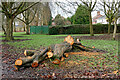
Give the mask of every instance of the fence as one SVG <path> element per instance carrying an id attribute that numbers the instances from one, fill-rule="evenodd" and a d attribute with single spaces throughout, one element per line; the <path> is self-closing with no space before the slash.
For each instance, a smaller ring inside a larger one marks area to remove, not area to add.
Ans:
<path id="1" fill-rule="evenodd" d="M 30 34 L 49 34 L 49 26 L 30 26 Z"/>

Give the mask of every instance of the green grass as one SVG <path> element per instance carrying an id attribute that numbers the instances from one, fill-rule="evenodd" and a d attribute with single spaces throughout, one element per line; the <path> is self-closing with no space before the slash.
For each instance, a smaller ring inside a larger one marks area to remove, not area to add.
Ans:
<path id="1" fill-rule="evenodd" d="M 18 49 L 24 49 L 22 48 L 29 49 L 39 49 L 41 47 L 45 47 L 50 46 L 50 45 L 59 43 L 63 42 L 64 38 L 57 38 L 55 37 L 62 36 L 68 36 L 66 35 L 42 35 L 38 34 L 30 35 L 25 35 L 25 33 L 23 32 L 18 32 L 14 33 L 14 36 L 23 36 L 21 37 L 13 37 L 16 39 L 30 39 L 28 40 L 22 41 L 8 42 L 2 43 L 4 44 L 8 44 L 14 46 Z M 100 58 L 105 57 L 104 59 L 99 62 L 102 62 L 98 64 L 101 66 L 102 66 L 103 61 L 105 65 L 109 67 L 113 67 L 113 70 L 116 70 L 118 67 L 118 65 L 116 65 L 116 62 L 118 62 L 118 59 L 113 56 L 117 56 L 118 50 L 118 41 L 114 40 L 82 40 L 81 42 L 83 45 L 91 47 L 94 46 L 99 49 L 108 51 L 107 53 L 100 55 L 102 56 L 96 56 L 98 57 L 97 60 L 93 58 L 92 59 L 91 57 L 89 63 L 93 62 L 94 65 L 89 65 L 91 66 L 95 66 L 93 67 L 97 66 L 98 63 Z M 72 34 L 74 35 L 70 35 L 73 36 L 89 36 L 89 34 Z M 77 60 L 87 59 L 85 58 L 89 59 L 88 57 L 82 57 L 83 58 L 79 59 Z M 104 35 L 102 34 L 94 34 L 97 35 Z M 1 32 L 0 35 L 3 35 Z M 4 39 L 4 38 L 5 37 L 1 38 Z"/>
<path id="2" fill-rule="evenodd" d="M 37 49 L 41 47 L 41 46 L 45 47 L 50 45 L 53 44 L 60 43 L 65 39 L 61 38 L 57 38 L 55 37 L 62 36 L 67 36 L 67 34 L 63 35 L 64 34 L 60 35 L 43 35 L 37 34 L 29 35 L 25 35 L 25 33 L 23 32 L 14 32 L 14 36 L 18 36 L 19 37 L 14 37 L 14 39 L 28 39 L 28 40 L 17 42 L 6 42 L 6 43 L 11 45 L 14 46 L 14 45 L 18 48 L 32 48 L 30 47 Z M 89 34 L 72 34 L 74 35 L 70 35 L 73 36 L 89 36 Z M 0 38 L 3 39 L 5 39 L 5 37 Z M 4 36 L 3 33 L 2 35 Z M 96 35 L 98 35 L 97 33 Z"/>
<path id="3" fill-rule="evenodd" d="M 14 45 L 19 48 L 25 48 L 23 47 L 29 48 L 34 47 L 36 49 L 42 47 L 40 46 L 46 47 L 53 44 L 60 43 L 65 39 L 63 38 L 57 38 L 55 37 L 62 36 L 68 36 L 66 35 L 61 34 L 63 35 L 43 35 L 37 34 L 29 35 L 25 35 L 25 33 L 23 32 L 14 32 L 14 36 L 18 36 L 19 37 L 14 37 L 14 39 L 29 39 L 24 41 L 6 42 L 6 43 L 14 46 Z M 94 46 L 99 49 L 103 49 L 106 50 L 110 52 L 117 53 L 118 47 L 117 48 L 118 41 L 110 40 L 82 40 L 81 42 L 83 45 L 91 47 Z M 72 34 L 74 35 L 70 35 L 73 36 L 89 36 L 89 34 Z M 104 35 L 102 34 L 94 34 L 97 35 Z M 5 36 L 4 35 L 0 33 L 0 35 L 1 35 Z M 2 37 L 3 40 L 5 37 Z"/>

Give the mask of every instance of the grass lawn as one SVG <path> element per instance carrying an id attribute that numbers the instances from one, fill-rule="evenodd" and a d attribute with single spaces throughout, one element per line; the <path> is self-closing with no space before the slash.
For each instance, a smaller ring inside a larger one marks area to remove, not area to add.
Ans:
<path id="1" fill-rule="evenodd" d="M 17 42 L 19 41 L 10 42 L 6 42 L 6 43 L 14 46 L 14 45 L 18 48 L 25 48 L 23 47 L 29 48 L 33 47 L 33 48 L 37 49 L 41 47 L 41 46 L 45 47 L 50 45 L 53 44 L 60 43 L 65 39 L 60 38 L 56 38 L 56 37 L 61 36 L 68 36 L 66 35 L 42 35 L 38 34 L 30 35 L 25 35 L 25 33 L 23 32 L 16 32 L 15 31 L 14 36 L 17 36 L 13 38 L 16 39 L 28 39 L 24 41 L 21 41 Z M 89 34 L 72 34 L 74 35 L 70 35 L 73 36 L 89 36 Z M 82 41 L 83 44 L 87 43 L 86 42 L 86 40 Z M 90 42 L 87 42 L 91 44 L 91 41 L 95 42 L 93 41 L 95 40 L 90 40 Z M 0 39 L 4 39 L 6 37 L 4 37 L 0 38 Z M 94 34 L 97 35 L 104 35 L 102 34 Z M 1 34 L 0 35 L 4 35 L 3 36 L 5 35 Z M 89 45 L 88 43 L 87 45 Z"/>
<path id="2" fill-rule="evenodd" d="M 85 56 L 81 58 L 78 59 L 81 60 L 85 60 L 86 58 L 89 59 L 88 63 L 92 63 L 88 66 L 94 66 L 94 67 L 99 65 L 99 67 L 100 65 L 102 70 L 105 66 L 106 66 L 113 69 L 110 70 L 117 70 L 118 68 L 118 64 L 117 66 L 118 60 L 117 56 L 116 58 L 118 51 L 118 41 L 114 40 L 116 41 L 112 40 L 82 40 L 81 42 L 83 45 L 91 47 L 94 46 L 99 49 L 108 51 L 108 53 L 103 54 L 99 56 L 99 55 L 95 57 L 97 58 L 92 57 L 90 58 Z M 39 49 L 41 47 L 46 47 L 53 44 L 60 43 L 65 39 L 63 38 L 55 38 L 58 36 L 68 36 L 66 35 L 42 35 L 38 34 L 30 35 L 23 35 L 26 33 L 22 32 L 18 32 L 14 33 L 14 36 L 18 36 L 13 38 L 18 39 L 29 39 L 27 40 L 22 41 L 6 42 L 1 43 L 4 44 L 8 44 L 14 46 L 18 49 L 24 49 L 22 48 L 29 49 Z M 75 35 L 71 35 L 74 36 L 89 36 L 89 34 L 73 34 Z M 97 35 L 104 35 L 102 34 L 94 34 Z M 4 38 L 5 37 L 1 38 L 4 39 Z M 75 57 L 74 55 L 73 58 Z M 104 67 L 103 65 L 104 62 Z"/>

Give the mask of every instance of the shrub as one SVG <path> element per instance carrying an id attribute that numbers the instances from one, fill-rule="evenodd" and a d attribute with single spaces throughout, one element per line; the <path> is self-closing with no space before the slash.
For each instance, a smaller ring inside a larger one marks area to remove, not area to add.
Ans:
<path id="1" fill-rule="evenodd" d="M 49 29 L 49 34 L 53 34 L 51 35 L 56 34 L 89 34 L 90 33 L 90 29 L 89 24 L 75 24 L 71 25 L 59 26 L 51 26 Z M 108 31 L 108 24 L 97 24 L 93 25 L 93 28 L 94 34 L 98 34 L 107 33 Z M 111 33 L 113 33 L 114 27 L 112 24 L 111 29 Z M 120 23 L 118 26 L 117 32 L 120 32 Z"/>

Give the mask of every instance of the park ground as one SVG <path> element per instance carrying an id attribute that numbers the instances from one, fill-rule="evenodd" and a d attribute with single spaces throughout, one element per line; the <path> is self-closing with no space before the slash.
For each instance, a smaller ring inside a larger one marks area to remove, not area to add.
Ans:
<path id="1" fill-rule="evenodd" d="M 2 47 L 2 65 L 3 69 L 2 74 L 2 78 L 51 78 L 59 78 L 57 79 L 66 78 L 117 78 L 120 76 L 118 70 L 119 66 L 118 68 L 118 35 L 117 33 L 116 40 L 111 40 L 112 38 L 112 33 L 111 35 L 103 34 L 95 34 L 95 36 L 89 36 L 89 34 L 69 34 L 73 37 L 75 37 L 81 39 L 81 43 L 86 46 L 91 47 L 95 46 L 94 47 L 96 48 L 105 51 L 102 53 L 98 53 L 94 52 L 88 53 L 80 52 L 76 54 L 73 54 L 69 55 L 69 57 L 64 60 L 66 61 L 61 62 L 60 65 L 56 65 L 51 63 L 51 60 L 47 60 L 40 64 L 39 65 L 37 68 L 30 68 L 32 67 L 27 68 L 23 68 L 19 71 L 15 71 L 14 68 L 14 61 L 20 57 L 24 56 L 23 52 L 27 49 L 28 50 L 39 50 L 42 48 L 50 46 L 50 45 L 63 42 L 64 38 L 68 35 L 41 35 L 39 34 L 27 35 L 26 36 L 24 32 L 15 32 L 14 35 L 15 40 L 13 41 L 8 42 L 3 39 L 5 38 L 2 32 L 0 35 L 1 35 L 0 40 L 2 40 L 1 49 Z"/>

